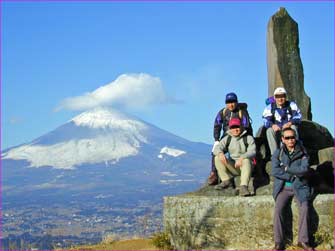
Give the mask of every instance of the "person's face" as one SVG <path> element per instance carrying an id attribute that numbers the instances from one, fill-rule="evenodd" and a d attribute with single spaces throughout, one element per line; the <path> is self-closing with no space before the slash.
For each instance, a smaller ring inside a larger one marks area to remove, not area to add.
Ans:
<path id="1" fill-rule="evenodd" d="M 231 128 L 230 126 L 230 131 L 233 136 L 239 136 L 241 133 L 241 127 L 239 126 L 232 126 Z"/>
<path id="2" fill-rule="evenodd" d="M 296 143 L 295 133 L 293 131 L 289 130 L 287 131 L 285 131 L 283 137 L 282 135 L 282 140 L 284 144 L 285 144 L 287 148 L 294 148 L 294 147 Z"/>
<path id="3" fill-rule="evenodd" d="M 286 94 L 278 94 L 276 95 L 275 96 L 275 100 L 277 105 L 280 106 L 284 105 L 284 104 L 286 101 Z"/>
<path id="4" fill-rule="evenodd" d="M 233 111 L 237 106 L 237 102 L 233 102 L 229 103 L 226 103 L 226 108 L 230 110 L 231 111 Z"/>

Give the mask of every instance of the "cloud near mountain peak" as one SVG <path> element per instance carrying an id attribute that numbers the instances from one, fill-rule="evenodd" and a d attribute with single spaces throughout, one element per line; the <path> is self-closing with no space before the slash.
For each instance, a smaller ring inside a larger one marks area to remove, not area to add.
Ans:
<path id="1" fill-rule="evenodd" d="M 113 81 L 92 91 L 79 96 L 71 97 L 64 99 L 55 110 L 58 111 L 63 109 L 72 110 L 85 110 L 101 106 L 116 106 L 128 109 L 140 109 L 148 106 L 160 104 L 177 103 L 175 99 L 168 96 L 164 89 L 160 78 L 144 73 L 140 73 L 136 74 L 122 74 Z"/>

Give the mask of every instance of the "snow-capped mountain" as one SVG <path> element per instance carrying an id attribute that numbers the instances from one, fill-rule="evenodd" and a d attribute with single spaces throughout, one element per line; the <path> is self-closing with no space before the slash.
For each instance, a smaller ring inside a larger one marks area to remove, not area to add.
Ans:
<path id="1" fill-rule="evenodd" d="M 85 184 L 80 184 L 80 180 L 90 183 L 90 189 L 98 186 L 97 182 L 106 182 L 110 178 L 117 181 L 120 185 L 124 182 L 136 179 L 137 188 L 142 182 L 146 185 L 145 180 L 152 180 L 152 184 L 165 184 L 177 183 L 185 188 L 199 186 L 209 172 L 210 146 L 205 144 L 192 142 L 172 134 L 134 117 L 109 108 L 97 108 L 82 113 L 56 129 L 28 143 L 3 151 L 2 155 L 4 191 L 9 192 L 14 188 L 16 193 L 25 187 L 31 190 L 46 188 L 63 188 L 69 186 L 69 178 L 78 177 L 79 179 L 71 182 L 71 189 L 76 189 L 76 183 L 85 189 Z M 17 176 L 26 178 L 24 183 L 16 184 Z"/>
<path id="2" fill-rule="evenodd" d="M 137 155 L 141 144 L 148 143 L 146 135 L 149 127 L 142 122 L 130 118 L 116 111 L 108 110 L 100 108 L 80 114 L 64 125 L 52 132 L 39 138 L 32 142 L 10 150 L 3 154 L 3 159 L 24 159 L 30 162 L 30 167 L 38 167 L 49 166 L 62 169 L 70 169 L 85 163 L 91 164 L 110 161 L 115 162 L 122 158 Z"/>
<path id="3" fill-rule="evenodd" d="M 138 155 L 140 151 L 146 148 L 151 151 L 156 151 L 152 158 L 164 159 L 164 156 L 178 157 L 183 154 L 192 153 L 194 143 L 189 142 L 181 138 L 159 129 L 140 120 L 121 113 L 115 110 L 103 108 L 97 108 L 93 110 L 85 112 L 75 117 L 66 124 L 47 134 L 27 144 L 5 151 L 2 155 L 2 159 L 26 160 L 30 163 L 29 167 L 43 167 L 50 166 L 54 168 L 65 169 L 72 169 L 84 164 L 94 164 L 103 162 L 107 164 L 116 164 L 120 159 Z"/>

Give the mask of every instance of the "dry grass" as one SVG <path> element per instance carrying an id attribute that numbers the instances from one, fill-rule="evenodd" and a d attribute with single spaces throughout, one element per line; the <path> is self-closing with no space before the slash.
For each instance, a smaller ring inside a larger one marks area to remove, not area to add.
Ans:
<path id="1" fill-rule="evenodd" d="M 87 246 L 82 246 L 74 247 L 68 250 L 159 250 L 152 243 L 152 239 L 133 239 L 131 240 L 126 240 L 114 241 L 110 243 L 102 243 L 95 245 Z"/>

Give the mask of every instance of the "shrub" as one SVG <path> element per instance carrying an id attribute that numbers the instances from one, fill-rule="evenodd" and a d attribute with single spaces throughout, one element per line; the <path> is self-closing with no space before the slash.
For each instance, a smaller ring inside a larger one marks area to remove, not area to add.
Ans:
<path id="1" fill-rule="evenodd" d="M 107 235 L 103 237 L 102 242 L 104 244 L 113 244 L 114 242 L 119 240 L 119 238 L 116 234 L 111 233 L 107 234 Z"/>
<path id="2" fill-rule="evenodd" d="M 318 245 L 327 245 L 331 246 L 331 249 L 335 248 L 334 247 L 333 243 L 334 240 L 333 233 L 332 233 L 328 231 L 323 230 L 325 229 L 321 229 L 317 231 L 314 236 L 315 240 L 315 244 Z"/>
<path id="3" fill-rule="evenodd" d="M 170 237 L 168 233 L 166 232 L 158 232 L 153 235 L 152 240 L 153 245 L 160 249 L 165 250 L 174 250 L 174 249 L 170 241 Z"/>

